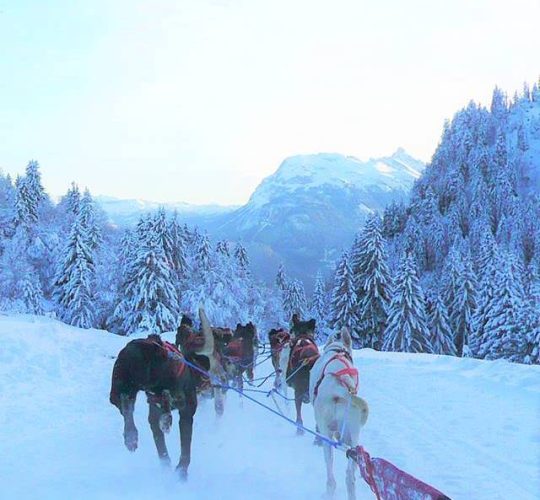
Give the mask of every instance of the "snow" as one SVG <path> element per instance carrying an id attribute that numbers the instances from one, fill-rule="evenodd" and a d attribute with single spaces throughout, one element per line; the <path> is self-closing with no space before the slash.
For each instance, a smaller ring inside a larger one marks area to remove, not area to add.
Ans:
<path id="1" fill-rule="evenodd" d="M 233 211 L 239 207 L 235 205 L 229 206 L 223 206 L 215 204 L 203 205 L 198 205 L 181 202 L 159 202 L 137 199 L 121 199 L 109 196 L 99 195 L 94 198 L 96 202 L 107 214 L 111 221 L 119 225 L 123 225 L 134 224 L 142 214 L 154 212 L 163 206 L 169 212 L 177 211 L 181 216 L 190 215 L 197 215 L 206 216 L 224 214 Z"/>
<path id="2" fill-rule="evenodd" d="M 199 499 L 307 499 L 320 498 L 325 486 L 325 469 L 321 450 L 313 446 L 311 437 L 296 438 L 294 427 L 245 400 L 242 408 L 236 395 L 228 395 L 224 418 L 217 420 L 211 401 L 202 401 L 196 415 L 190 476 L 187 484 L 179 483 L 172 472 L 160 469 L 146 417 L 147 407 L 144 396 L 140 393 L 135 415 L 140 437 L 138 452 L 131 454 L 123 447 L 122 420 L 117 409 L 108 403 L 110 376 L 115 356 L 128 339 L 97 330 L 81 330 L 43 317 L 2 315 L 0 319 L 0 484 L 3 498 L 151 499 L 168 498 Z M 355 361 L 360 371 L 360 394 L 370 403 L 370 417 L 360 437 L 371 456 L 384 458 L 454 498 L 533 500 L 540 490 L 539 464 L 540 367 L 424 354 L 381 353 L 366 349 L 355 353 Z M 336 462 L 338 485 L 337 498 L 344 498 L 344 457 L 340 454 Z M 176 423 L 167 441 L 172 460 L 178 460 L 178 431 Z M 372 498 L 368 487 L 357 477 L 358 498 Z M 313 427 L 312 408 L 304 406 L 305 424 Z M 268 362 L 257 369 L 260 376 L 271 372 Z"/>
<path id="3" fill-rule="evenodd" d="M 250 198 L 249 205 L 259 207 L 269 203 L 278 193 L 319 188 L 323 186 L 334 186 L 340 188 L 346 188 L 350 187 L 366 189 L 373 185 L 385 191 L 394 190 L 409 191 L 414 181 L 420 177 L 424 164 L 407 154 L 403 149 L 399 148 L 394 154 L 388 157 L 377 159 L 373 159 L 363 162 L 355 157 L 332 153 L 323 153 L 293 156 L 284 160 L 277 171 L 262 182 Z"/>

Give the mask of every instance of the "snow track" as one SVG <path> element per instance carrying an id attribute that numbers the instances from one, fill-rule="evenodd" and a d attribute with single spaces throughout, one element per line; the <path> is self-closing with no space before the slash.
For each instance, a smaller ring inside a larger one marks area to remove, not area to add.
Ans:
<path id="1" fill-rule="evenodd" d="M 173 472 L 160 468 L 147 420 L 147 407 L 143 393 L 139 395 L 135 416 L 140 436 L 138 452 L 131 454 L 123 447 L 122 420 L 117 410 L 107 400 L 114 357 L 128 340 L 95 330 L 82 331 L 45 318 L 0 316 L 0 488 L 2 498 L 152 499 L 167 498 L 198 499 L 319 499 L 325 488 L 325 471 L 321 450 L 313 446 L 311 437 L 296 438 L 294 427 L 244 399 L 242 407 L 236 393 L 228 394 L 224 416 L 220 420 L 215 417 L 212 401 L 202 401 L 196 416 L 189 482 L 179 484 Z M 360 370 L 360 393 L 370 404 L 370 418 L 360 438 L 371 455 L 383 457 L 456 499 L 534 499 L 540 490 L 540 367 L 521 366 L 501 361 L 488 362 L 439 356 L 380 353 L 367 350 L 356 353 L 356 363 Z M 344 498 L 345 458 L 338 453 L 336 467 L 338 483 L 337 498 Z M 167 441 L 174 464 L 179 455 L 177 416 Z M 357 477 L 358 498 L 372 498 L 369 488 Z M 312 409 L 304 406 L 305 424 L 313 427 Z M 258 367 L 258 376 L 271 372 L 270 361 Z M 258 394 L 263 401 L 271 404 L 271 399 Z"/>

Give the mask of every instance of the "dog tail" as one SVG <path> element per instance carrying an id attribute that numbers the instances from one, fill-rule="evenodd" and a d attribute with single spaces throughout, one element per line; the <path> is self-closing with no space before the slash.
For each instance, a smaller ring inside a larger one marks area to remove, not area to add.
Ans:
<path id="1" fill-rule="evenodd" d="M 369 412 L 369 407 L 367 402 L 362 398 L 352 394 L 352 400 L 351 402 L 354 407 L 359 410 L 360 416 L 360 422 L 361 426 L 364 426 L 368 418 Z"/>

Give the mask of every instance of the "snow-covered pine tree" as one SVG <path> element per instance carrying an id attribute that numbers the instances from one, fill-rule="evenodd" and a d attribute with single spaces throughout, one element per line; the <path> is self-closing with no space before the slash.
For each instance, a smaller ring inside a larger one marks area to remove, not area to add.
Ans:
<path id="1" fill-rule="evenodd" d="M 71 185 L 66 194 L 62 198 L 60 202 L 61 206 L 65 207 L 65 210 L 75 216 L 79 212 L 81 200 L 81 194 L 78 185 L 73 181 Z"/>
<path id="2" fill-rule="evenodd" d="M 354 339 L 358 342 L 357 331 L 358 326 L 357 305 L 356 285 L 351 267 L 348 253 L 344 252 L 337 266 L 334 278 L 334 284 L 332 292 L 331 311 L 332 323 L 333 327 L 338 329 L 343 327 L 347 327 Z"/>
<path id="3" fill-rule="evenodd" d="M 209 273 L 213 266 L 213 252 L 208 235 L 204 234 L 198 238 L 195 256 L 195 260 L 198 273 L 201 277 Z"/>
<path id="4" fill-rule="evenodd" d="M 225 258 L 229 258 L 231 256 L 230 251 L 230 245 L 228 241 L 226 240 L 220 240 L 216 245 L 216 252 L 221 255 Z"/>
<path id="5" fill-rule="evenodd" d="M 429 338 L 429 330 L 427 324 L 425 298 L 418 279 L 414 257 L 408 253 L 402 260 L 398 273 L 395 279 L 388 314 L 388 323 L 383 344 L 383 350 L 392 351 L 415 352 L 432 352 L 432 347 Z"/>
<path id="6" fill-rule="evenodd" d="M 26 186 L 33 205 L 37 213 L 37 211 L 40 204 L 46 197 L 45 191 L 42 185 L 41 180 L 41 174 L 39 170 L 39 165 L 37 161 L 31 159 L 26 167 L 25 176 Z"/>
<path id="7" fill-rule="evenodd" d="M 406 209 L 403 203 L 397 202 L 391 202 L 384 210 L 382 226 L 383 234 L 385 238 L 392 238 L 402 233 L 405 229 L 407 217 L 406 213 Z"/>
<path id="8" fill-rule="evenodd" d="M 2 239 L 11 237 L 13 235 L 15 228 L 16 215 L 15 208 L 16 190 L 9 175 L 4 176 L 0 169 L 0 254 L 2 251 L 5 243 Z"/>
<path id="9" fill-rule="evenodd" d="M 139 331 L 154 333 L 160 333 L 171 330 L 176 326 L 178 314 L 178 306 L 176 294 L 167 260 L 161 244 L 156 238 L 147 238 L 146 241 L 141 242 L 130 268 L 123 297 L 117 307 L 117 315 L 122 314 L 124 318 L 122 326 L 123 332 L 127 335 Z"/>
<path id="10" fill-rule="evenodd" d="M 177 213 L 175 212 L 169 224 L 169 232 L 172 246 L 170 258 L 172 267 L 176 275 L 177 281 L 182 281 L 187 278 L 189 270 L 187 258 L 187 251 L 186 247 L 187 245 L 185 232 L 184 231 L 178 222 Z"/>
<path id="11" fill-rule="evenodd" d="M 327 317 L 327 297 L 324 280 L 322 274 L 318 271 L 316 278 L 310 309 L 311 315 L 316 321 L 319 337 L 322 337 L 325 330 Z M 320 338 L 319 340 L 324 340 L 324 338 Z"/>
<path id="12" fill-rule="evenodd" d="M 167 219 L 166 213 L 164 208 L 160 207 L 155 215 L 151 219 L 151 224 L 152 228 L 151 230 L 152 236 L 155 240 L 162 248 L 169 266 L 173 266 L 172 260 L 173 260 L 174 247 L 170 231 L 170 225 Z"/>
<path id="13" fill-rule="evenodd" d="M 94 257 L 92 251 L 88 246 L 88 236 L 83 226 L 80 212 L 72 226 L 68 241 L 64 251 L 54 284 L 54 295 L 58 306 L 57 310 L 60 318 L 66 323 L 83 328 L 91 328 L 94 323 L 94 301 L 95 272 Z"/>
<path id="14" fill-rule="evenodd" d="M 473 317 L 476 307 L 476 280 L 470 259 L 466 254 L 461 262 L 459 279 L 456 284 L 450 309 L 452 311 L 450 319 L 450 324 L 453 329 L 456 346 L 456 354 L 459 356 L 471 356 L 471 351 L 469 344 L 469 334 L 473 327 Z"/>
<path id="15" fill-rule="evenodd" d="M 491 108 L 491 112 L 494 118 L 501 122 L 505 120 L 508 111 L 506 94 L 498 87 L 495 87 L 492 95 Z"/>
<path id="16" fill-rule="evenodd" d="M 16 220 L 17 224 L 27 228 L 36 222 L 38 217 L 37 212 L 30 197 L 26 178 L 19 176 L 18 175 L 15 182 L 16 196 L 15 204 Z"/>
<path id="17" fill-rule="evenodd" d="M 246 249 L 241 243 L 237 243 L 234 254 L 236 260 L 237 266 L 241 274 L 245 276 L 249 275 L 249 260 Z"/>
<path id="18" fill-rule="evenodd" d="M 447 309 L 440 295 L 436 295 L 433 305 L 433 310 L 430 319 L 429 327 L 430 335 L 430 341 L 433 351 L 433 353 L 438 354 L 456 355 L 456 348 L 454 342 L 454 336 L 450 327 Z"/>
<path id="19" fill-rule="evenodd" d="M 307 310 L 307 303 L 303 284 L 299 280 L 295 279 L 290 282 L 290 283 L 286 291 L 284 299 L 284 309 L 288 318 L 291 318 L 293 314 L 298 314 L 301 319 L 305 317 Z"/>
<path id="20" fill-rule="evenodd" d="M 278 289 L 283 293 L 287 290 L 288 286 L 288 279 L 283 265 L 282 262 L 279 266 L 276 276 L 275 281 L 275 283 Z"/>
<path id="21" fill-rule="evenodd" d="M 4 248 L 0 260 L 0 297 L 6 299 L 8 303 L 15 301 L 20 298 L 20 283 L 32 272 L 32 267 L 29 260 L 27 251 L 30 241 L 27 229 L 20 224 L 15 230 L 13 237 L 3 241 Z"/>
<path id="22" fill-rule="evenodd" d="M 495 291 L 496 274 L 500 263 L 499 249 L 489 229 L 482 234 L 480 241 L 480 246 L 477 252 L 477 273 L 478 279 L 476 299 L 476 307 L 473 314 L 471 324 L 469 343 L 471 354 L 476 357 L 480 355 L 480 351 L 486 332 L 485 328 L 488 315 L 493 303 Z"/>
<path id="23" fill-rule="evenodd" d="M 86 189 L 82 198 L 80 201 L 80 221 L 87 237 L 87 245 L 91 251 L 95 251 L 101 244 L 103 239 L 102 236 L 101 228 L 98 223 L 96 216 L 95 206 L 91 195 L 88 189 Z"/>
<path id="24" fill-rule="evenodd" d="M 44 315 L 43 300 L 43 295 L 37 274 L 32 272 L 23 280 L 21 285 L 23 301 L 25 305 L 27 312 L 36 315 Z"/>
<path id="25" fill-rule="evenodd" d="M 376 215 L 368 218 L 362 237 L 362 243 L 357 259 L 357 268 L 360 274 L 355 274 L 354 279 L 357 287 L 361 292 L 356 296 L 361 298 L 358 303 L 358 335 L 363 346 L 380 349 L 382 344 L 387 318 L 387 310 L 389 302 L 391 280 L 387 262 L 386 243 L 382 233 L 382 224 L 380 218 Z"/>
<path id="26" fill-rule="evenodd" d="M 41 184 L 41 175 L 39 171 L 39 164 L 33 160 L 26 165 L 26 175 L 23 177 L 18 177 L 16 183 L 16 211 L 18 223 L 28 227 L 37 223 L 39 216 L 40 205 L 47 198 L 43 187 Z"/>
<path id="27" fill-rule="evenodd" d="M 518 287 L 511 268 L 511 259 L 509 255 L 502 254 L 495 272 L 495 281 L 494 292 L 491 300 L 487 305 L 485 316 L 484 334 L 481 340 L 478 353 L 479 357 L 490 359 L 504 358 L 516 361 L 523 362 L 526 355 L 526 332 L 522 331 L 522 326 L 524 322 L 524 302 L 523 291 Z"/>
<path id="28" fill-rule="evenodd" d="M 522 328 L 526 336 L 526 340 L 525 355 L 522 360 L 525 364 L 540 364 L 540 318 L 538 314 L 538 302 L 531 297 L 523 306 L 523 316 L 524 318 Z"/>
<path id="29" fill-rule="evenodd" d="M 442 272 L 441 279 L 441 297 L 444 302 L 447 309 L 450 320 L 450 325 L 452 332 L 457 331 L 452 319 L 456 313 L 454 310 L 455 299 L 462 277 L 463 270 L 462 257 L 459 249 L 460 243 L 458 239 L 456 239 L 446 258 Z"/>

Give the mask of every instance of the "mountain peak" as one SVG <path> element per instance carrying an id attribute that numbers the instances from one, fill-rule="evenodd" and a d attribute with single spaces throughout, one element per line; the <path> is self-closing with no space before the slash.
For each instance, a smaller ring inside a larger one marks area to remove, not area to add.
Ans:
<path id="1" fill-rule="evenodd" d="M 423 163 L 409 155 L 403 148 L 399 148 L 392 156 L 368 160 L 364 162 L 352 156 L 347 156 L 337 153 L 324 152 L 312 154 L 295 155 L 287 158 L 283 161 L 275 173 L 263 180 L 251 197 L 249 204 L 259 206 L 264 205 L 284 193 L 292 193 L 297 191 L 320 190 L 323 186 L 346 189 L 365 189 L 371 186 L 375 186 L 386 191 L 395 190 L 409 191 L 413 183 L 420 175 L 424 167 Z"/>

